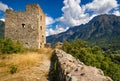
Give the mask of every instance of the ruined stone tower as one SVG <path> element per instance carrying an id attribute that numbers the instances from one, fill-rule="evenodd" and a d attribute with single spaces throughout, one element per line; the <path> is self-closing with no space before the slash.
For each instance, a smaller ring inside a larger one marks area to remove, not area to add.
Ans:
<path id="1" fill-rule="evenodd" d="M 42 10 L 38 4 L 31 4 L 33 5 L 28 5 L 26 6 L 26 10 L 24 11 L 17 11 L 19 12 L 11 10 L 10 9 L 6 10 L 5 26 L 5 38 L 11 38 L 13 40 L 17 40 L 23 44 L 26 48 L 33 48 L 38 49 L 44 47 L 44 46 L 46 43 L 46 37 L 45 33 L 46 29 L 45 24 L 45 15 Z"/>

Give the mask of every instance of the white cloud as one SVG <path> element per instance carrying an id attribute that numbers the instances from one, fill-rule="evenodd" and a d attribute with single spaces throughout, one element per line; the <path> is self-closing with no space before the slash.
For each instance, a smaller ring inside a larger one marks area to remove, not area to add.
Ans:
<path id="1" fill-rule="evenodd" d="M 4 4 L 5 3 L 0 2 L 0 11 L 6 12 L 4 11 L 9 8 L 8 5 Z"/>
<path id="2" fill-rule="evenodd" d="M 79 3 L 80 5 L 80 0 L 64 0 L 63 4 L 64 2 L 64 5 L 62 9 L 63 13 L 62 17 L 61 17 L 57 20 L 60 21 L 69 26 L 73 26 L 82 24 L 86 23 L 89 19 L 89 15 L 88 14 L 84 14 L 84 9 L 83 11 L 82 7 L 80 7 Z"/>
<path id="3" fill-rule="evenodd" d="M 55 22 L 53 18 L 49 16 L 46 16 L 46 26 L 48 26 L 54 23 Z"/>
<path id="4" fill-rule="evenodd" d="M 113 12 L 114 15 L 119 16 L 120 16 L 120 4 L 119 7 L 115 8 Z"/>
<path id="5" fill-rule="evenodd" d="M 53 29 L 53 25 L 52 24 L 56 22 L 56 20 L 49 16 L 46 16 L 46 28 L 47 26 L 46 31 L 46 36 L 57 34 L 63 32 L 64 32 L 70 28 L 67 27 L 65 28 L 60 25 L 56 25 L 55 29 Z"/>
<path id="6" fill-rule="evenodd" d="M 6 9 L 10 9 L 14 10 L 11 8 L 7 6 L 9 5 L 2 3 L 0 0 L 0 14 L 1 12 L 0 16 L 0 20 L 5 21 L 4 16 Z"/>
<path id="7" fill-rule="evenodd" d="M 109 14 L 113 14 L 113 13 L 114 12 L 115 15 L 119 15 L 119 13 L 120 15 L 119 10 L 115 11 L 112 12 L 112 13 L 110 13 L 110 9 L 111 10 L 118 7 L 119 5 L 117 2 L 117 0 L 93 0 L 92 2 L 88 3 L 85 5 L 80 5 L 81 1 L 82 0 L 65 0 L 63 1 L 64 5 L 62 9 L 63 14 L 62 15 L 61 17 L 56 20 L 59 21 L 68 26 L 74 26 L 87 23 L 88 22 L 95 16 L 102 14 Z"/>
<path id="8" fill-rule="evenodd" d="M 46 36 L 52 35 L 54 31 L 55 33 L 56 31 L 51 28 L 53 23 L 56 21 L 51 17 L 49 16 L 46 16 Z"/>
<path id="9" fill-rule="evenodd" d="M 47 36 L 57 34 L 63 32 L 64 32 L 70 28 L 68 27 L 65 28 L 59 25 L 56 25 L 56 28 L 54 29 L 51 28 L 47 29 L 46 34 Z"/>
<path id="10" fill-rule="evenodd" d="M 114 11 L 113 14 L 117 16 L 120 16 L 120 11 Z"/>
<path id="11" fill-rule="evenodd" d="M 5 19 L 4 18 L 0 19 L 0 20 L 5 22 Z"/>
<path id="12" fill-rule="evenodd" d="M 54 19 L 50 17 L 47 18 L 48 22 L 47 20 L 47 26 L 51 25 L 52 24 L 57 21 L 57 22 L 61 22 L 64 26 L 67 26 L 67 27 L 62 27 L 58 25 L 56 27 L 54 30 L 51 28 L 49 28 L 49 31 L 47 28 L 47 36 L 50 35 L 57 34 L 63 32 L 67 30 L 67 28 L 68 27 L 79 25 L 84 24 L 88 22 L 94 17 L 101 14 L 114 14 L 118 16 L 120 16 L 119 6 L 120 4 L 117 3 L 117 0 L 93 0 L 92 2 L 88 3 L 85 5 L 80 5 L 81 1 L 82 0 L 64 0 L 63 3 L 64 5 L 61 10 L 62 10 L 63 13 L 62 16 L 56 19 Z M 109 11 L 114 10 L 111 12 Z"/>
<path id="13" fill-rule="evenodd" d="M 117 7 L 118 5 L 116 0 L 92 0 L 94 1 L 85 5 L 85 9 L 89 11 L 93 11 L 95 15 L 96 14 L 103 14 L 107 13 L 112 9 Z"/>

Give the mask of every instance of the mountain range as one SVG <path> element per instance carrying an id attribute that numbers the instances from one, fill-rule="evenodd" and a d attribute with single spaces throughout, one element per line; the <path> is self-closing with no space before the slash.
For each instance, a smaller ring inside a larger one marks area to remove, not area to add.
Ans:
<path id="1" fill-rule="evenodd" d="M 72 27 L 65 32 L 54 35 L 48 36 L 47 38 L 47 42 L 53 44 L 57 42 L 72 41 L 70 40 L 81 39 L 87 41 L 91 44 L 99 45 L 100 46 L 106 48 L 110 48 L 112 47 L 116 49 L 116 48 L 119 49 L 120 47 L 120 40 L 119 42 L 120 38 L 120 16 L 111 15 L 103 14 L 101 15 L 99 15 L 95 17 L 90 21 L 86 24 L 82 25 L 84 24 L 78 26 Z"/>
<path id="2" fill-rule="evenodd" d="M 87 24 L 71 27 L 65 32 L 60 33 L 55 35 L 52 35 L 47 37 L 47 43 L 55 44 L 57 42 L 72 41 L 70 40 L 81 39 L 87 41 L 91 44 L 94 45 L 94 44 L 106 49 L 106 48 L 108 49 L 112 47 L 112 48 L 117 49 L 119 50 L 120 48 L 120 40 L 119 42 L 120 38 L 120 16 L 111 15 L 103 14 L 104 15 L 99 15 L 95 17 L 90 21 Z M 4 29 L 5 25 L 3 21 L 0 21 L 0 38 L 3 38 L 4 36 Z"/>

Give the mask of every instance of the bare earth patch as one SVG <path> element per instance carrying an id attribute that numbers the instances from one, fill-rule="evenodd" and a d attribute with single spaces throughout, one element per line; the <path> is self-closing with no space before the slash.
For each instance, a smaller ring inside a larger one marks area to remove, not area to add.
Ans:
<path id="1" fill-rule="evenodd" d="M 29 52 L 25 54 L 19 54 L 5 55 L 1 55 L 0 58 L 0 81 L 49 81 L 48 78 L 48 76 L 50 68 L 50 58 L 52 54 L 53 51 L 50 49 L 41 49 L 43 50 L 39 50 L 35 52 Z M 12 65 L 16 65 L 18 69 L 16 73 L 12 74 L 10 72 L 10 66 Z"/>

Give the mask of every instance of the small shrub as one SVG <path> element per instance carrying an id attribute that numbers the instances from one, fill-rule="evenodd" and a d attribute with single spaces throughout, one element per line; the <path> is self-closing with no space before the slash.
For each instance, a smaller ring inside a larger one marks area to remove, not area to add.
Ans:
<path id="1" fill-rule="evenodd" d="M 16 65 L 11 65 L 10 68 L 10 73 L 13 74 L 17 72 L 18 68 Z"/>
<path id="2" fill-rule="evenodd" d="M 5 55 L 5 53 L 9 54 L 16 53 L 21 53 L 25 51 L 25 47 L 24 49 L 23 45 L 21 45 L 18 41 L 14 41 L 14 42 L 10 39 L 0 39 L 0 53 L 4 53 Z"/>

